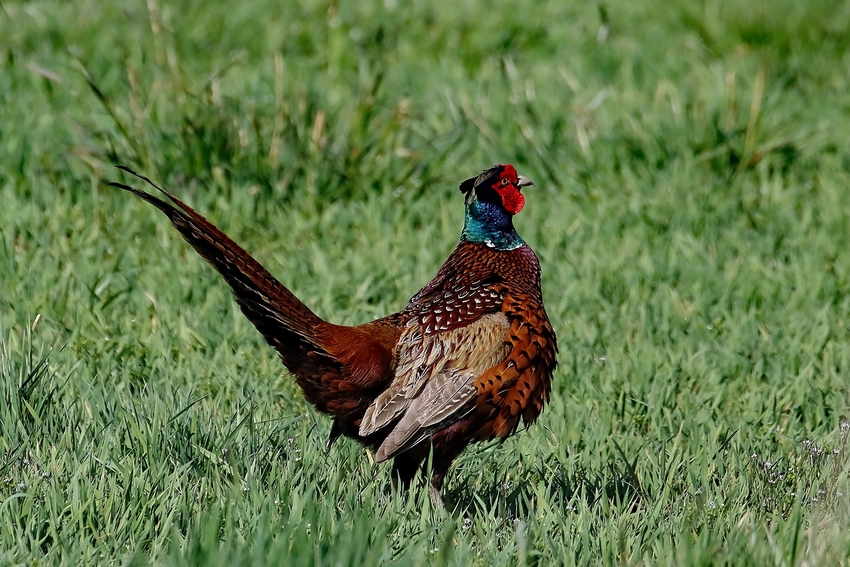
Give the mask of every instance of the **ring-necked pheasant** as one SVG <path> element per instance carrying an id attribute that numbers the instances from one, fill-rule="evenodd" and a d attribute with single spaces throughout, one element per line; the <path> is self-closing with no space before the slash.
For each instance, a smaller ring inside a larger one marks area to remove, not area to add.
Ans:
<path id="1" fill-rule="evenodd" d="M 138 189 L 119 183 L 109 184 L 133 193 L 162 210 L 181 234 L 228 281 L 243 312 L 277 351 L 312 405 L 334 418 L 329 444 L 343 434 L 373 448 L 378 463 L 392 458 L 395 476 L 406 486 L 433 450 L 430 492 L 436 502 L 449 465 L 470 442 L 506 438 L 515 432 L 521 419 L 528 425 L 537 418 L 549 396 L 551 376 L 556 365 L 556 337 L 543 306 L 538 259 L 514 229 L 512 218 L 525 204 L 522 188 L 533 184 L 510 165 L 497 165 L 459 184 L 465 196 L 465 222 L 460 242 L 430 283 L 421 289 L 401 312 L 353 328 L 335 325 L 320 319 L 250 255 L 189 206 L 142 175 L 121 167 L 162 192 L 174 205 Z"/>

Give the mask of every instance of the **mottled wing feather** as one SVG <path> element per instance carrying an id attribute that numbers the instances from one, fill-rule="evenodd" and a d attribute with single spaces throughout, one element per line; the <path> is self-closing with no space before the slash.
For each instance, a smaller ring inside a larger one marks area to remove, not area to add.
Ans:
<path id="1" fill-rule="evenodd" d="M 474 404 L 469 403 L 475 396 L 477 391 L 474 385 L 475 374 L 471 372 L 462 372 L 453 369 L 445 371 L 431 379 L 423 388 L 421 394 L 411 401 L 404 414 L 377 450 L 375 457 L 379 463 L 414 446 L 438 430 L 463 417 L 474 409 Z"/>
<path id="2" fill-rule="evenodd" d="M 389 387 L 370 405 L 362 419 L 359 432 L 361 436 L 366 436 L 389 425 L 407 411 L 412 400 L 423 394 L 425 384 L 448 369 L 465 373 L 472 372 L 476 376 L 494 364 L 498 363 L 506 354 L 504 347 L 504 338 L 509 327 L 507 318 L 501 313 L 489 313 L 480 316 L 477 320 L 464 326 L 440 333 L 427 333 L 417 317 L 410 322 L 397 343 L 395 377 Z"/>
<path id="3" fill-rule="evenodd" d="M 405 311 L 408 317 L 394 350 L 394 377 L 388 388 L 379 395 L 366 411 L 360 425 L 360 436 L 369 435 L 388 425 L 403 412 L 409 400 L 416 395 L 427 380 L 441 371 L 453 355 L 454 345 L 464 334 L 451 334 L 446 331 L 461 329 L 486 314 L 499 311 L 504 298 L 504 287 L 492 283 L 486 284 L 479 280 L 468 282 L 455 281 L 449 288 L 434 284 L 442 278 L 437 278 L 413 297 Z M 440 335 L 440 340 L 433 340 L 435 335 Z"/>
<path id="4" fill-rule="evenodd" d="M 448 333 L 464 337 L 461 341 L 455 342 L 457 356 L 453 360 L 456 367 L 446 367 L 438 374 L 429 379 L 417 394 L 405 404 L 402 416 L 376 452 L 376 460 L 380 462 L 396 455 L 414 446 L 435 432 L 448 426 L 467 415 L 475 407 L 474 400 L 478 393 L 474 383 L 476 377 L 508 356 L 509 346 L 505 339 L 509 326 L 507 318 L 501 313 L 486 315 L 471 325 Z"/>

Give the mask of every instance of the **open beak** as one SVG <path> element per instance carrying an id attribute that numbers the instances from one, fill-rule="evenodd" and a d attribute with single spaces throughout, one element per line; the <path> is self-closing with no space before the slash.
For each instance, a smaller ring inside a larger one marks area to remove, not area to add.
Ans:
<path id="1" fill-rule="evenodd" d="M 530 179 L 524 176 L 520 175 L 519 177 L 518 175 L 518 181 L 517 186 L 521 191 L 523 187 L 531 186 L 535 185 L 534 184 Z"/>

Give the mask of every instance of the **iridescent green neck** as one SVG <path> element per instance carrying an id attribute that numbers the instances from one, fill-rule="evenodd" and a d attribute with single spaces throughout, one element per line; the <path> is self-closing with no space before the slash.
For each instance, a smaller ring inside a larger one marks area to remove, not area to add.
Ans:
<path id="1" fill-rule="evenodd" d="M 467 199 L 464 228 L 461 237 L 465 241 L 482 243 L 498 250 L 512 250 L 521 247 L 524 243 L 514 228 L 511 215 L 501 207 L 495 204 L 487 202 L 480 202 L 475 198 Z"/>

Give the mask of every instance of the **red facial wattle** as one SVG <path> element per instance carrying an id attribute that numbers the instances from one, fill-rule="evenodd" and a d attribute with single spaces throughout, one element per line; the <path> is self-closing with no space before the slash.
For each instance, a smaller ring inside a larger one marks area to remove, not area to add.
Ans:
<path id="1" fill-rule="evenodd" d="M 516 186 L 512 184 L 506 185 L 508 186 L 495 188 L 496 192 L 500 195 L 504 209 L 510 214 L 515 215 L 521 211 L 525 203 L 525 197 Z"/>
<path id="2" fill-rule="evenodd" d="M 509 164 L 504 164 L 502 173 L 499 178 L 499 181 L 492 186 L 492 187 L 501 198 L 504 209 L 510 214 L 515 215 L 520 212 L 525 203 L 525 198 L 518 187 L 518 175 L 514 167 Z"/>

